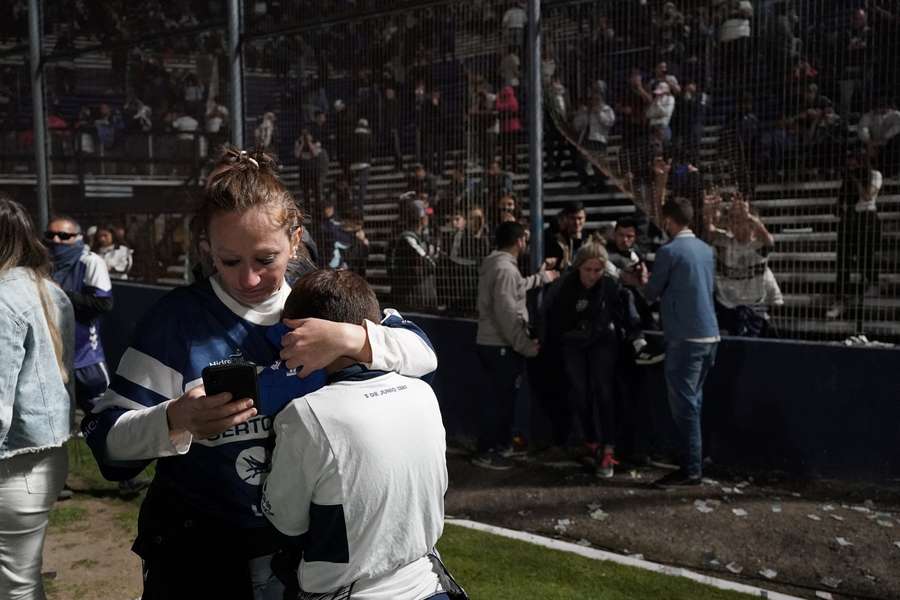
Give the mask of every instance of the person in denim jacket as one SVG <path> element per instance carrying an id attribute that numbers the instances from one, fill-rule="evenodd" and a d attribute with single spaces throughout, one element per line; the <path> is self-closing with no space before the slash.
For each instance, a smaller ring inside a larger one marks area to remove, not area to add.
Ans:
<path id="1" fill-rule="evenodd" d="M 4 366 L 0 374 L 0 532 L 0 598 L 44 599 L 41 575 L 42 551 L 50 509 L 63 487 L 68 469 L 68 457 L 63 445 L 72 434 L 74 422 L 71 379 L 75 328 L 73 308 L 64 292 L 49 279 L 50 260 L 23 206 L 0 193 L 0 307 L 0 361 Z"/>

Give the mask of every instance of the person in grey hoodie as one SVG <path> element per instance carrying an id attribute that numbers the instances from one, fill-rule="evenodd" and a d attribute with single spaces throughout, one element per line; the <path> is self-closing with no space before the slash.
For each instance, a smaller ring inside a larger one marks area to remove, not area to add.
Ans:
<path id="1" fill-rule="evenodd" d="M 495 470 L 505 470 L 512 467 L 512 463 L 503 455 L 508 448 L 518 383 L 524 370 L 525 358 L 537 356 L 539 346 L 529 330 L 529 318 L 526 302 L 526 291 L 551 282 L 558 278 L 558 272 L 543 270 L 526 278 L 521 275 L 517 262 L 527 245 L 526 231 L 518 222 L 505 222 L 498 227 L 495 234 L 496 250 L 484 259 L 479 273 L 478 296 L 478 323 L 476 345 L 479 360 L 487 371 L 494 387 L 480 413 L 477 454 L 472 461 L 472 465 Z"/>

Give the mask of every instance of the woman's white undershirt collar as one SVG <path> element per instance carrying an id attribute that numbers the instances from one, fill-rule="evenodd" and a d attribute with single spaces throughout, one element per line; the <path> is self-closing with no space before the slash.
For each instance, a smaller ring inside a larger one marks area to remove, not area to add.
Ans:
<path id="1" fill-rule="evenodd" d="M 268 326 L 276 324 L 280 321 L 284 305 L 291 289 L 285 280 L 278 291 L 269 298 L 252 307 L 245 306 L 229 295 L 222 286 L 218 279 L 218 275 L 213 275 L 210 279 L 211 286 L 216 296 L 235 314 L 245 320 L 258 325 Z"/>

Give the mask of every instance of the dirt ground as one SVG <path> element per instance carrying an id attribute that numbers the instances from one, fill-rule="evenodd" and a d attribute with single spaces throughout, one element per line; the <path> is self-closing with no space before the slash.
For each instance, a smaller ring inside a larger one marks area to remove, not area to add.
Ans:
<path id="1" fill-rule="evenodd" d="M 645 559 L 812 599 L 817 591 L 829 592 L 835 598 L 900 598 L 900 481 L 880 485 L 829 481 L 788 481 L 766 476 L 718 472 L 711 467 L 703 486 L 683 491 L 660 491 L 648 485 L 665 470 L 619 468 L 613 480 L 598 480 L 576 464 L 551 466 L 523 463 L 519 468 L 501 473 L 471 467 L 462 456 L 450 457 L 451 484 L 446 506 L 447 514 L 568 540 L 624 554 L 641 554 Z"/>
<path id="2" fill-rule="evenodd" d="M 471 467 L 463 456 L 448 456 L 451 480 L 446 506 L 448 514 L 577 542 L 617 552 L 642 555 L 647 559 L 813 599 L 817 590 L 828 591 L 835 598 L 900 598 L 900 481 L 875 484 L 827 481 L 797 482 L 756 475 L 708 471 L 709 478 L 703 487 L 678 492 L 649 489 L 648 483 L 665 472 L 658 470 L 620 468 L 613 479 L 600 481 L 573 463 L 552 466 L 525 461 L 512 471 L 496 472 Z M 140 561 L 130 551 L 139 501 L 120 501 L 114 491 L 71 480 L 75 498 L 58 504 L 45 547 L 44 571 L 50 600 L 131 600 L 140 596 Z"/>
<path id="3" fill-rule="evenodd" d="M 131 600 L 140 597 L 141 589 L 140 559 L 129 550 L 136 531 L 136 523 L 139 500 L 123 501 L 113 492 L 86 489 L 76 483 L 71 484 L 76 493 L 72 499 L 57 503 L 45 543 L 43 572 L 48 600 Z"/>

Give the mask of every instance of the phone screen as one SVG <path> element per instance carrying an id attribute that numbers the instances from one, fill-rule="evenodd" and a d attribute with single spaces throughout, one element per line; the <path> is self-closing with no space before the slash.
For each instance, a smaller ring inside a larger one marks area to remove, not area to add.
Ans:
<path id="1" fill-rule="evenodd" d="M 252 399 L 256 408 L 258 404 L 258 386 L 256 365 L 249 363 L 233 363 L 221 365 L 209 366 L 203 369 L 202 376 L 206 395 L 213 395 L 224 392 L 232 393 L 232 401 L 248 398 Z"/>

